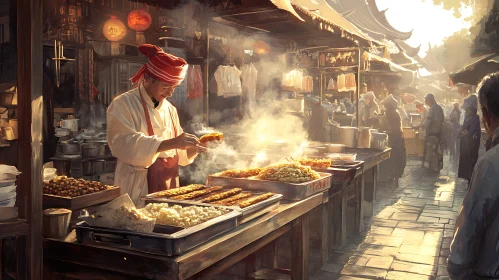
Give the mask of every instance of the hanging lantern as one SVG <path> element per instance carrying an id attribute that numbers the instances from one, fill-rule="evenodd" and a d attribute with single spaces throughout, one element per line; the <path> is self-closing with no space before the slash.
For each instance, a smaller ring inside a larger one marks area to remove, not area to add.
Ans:
<path id="1" fill-rule="evenodd" d="M 140 45 L 145 43 L 145 40 L 144 31 L 148 29 L 151 25 L 152 21 L 151 15 L 145 11 L 143 10 L 135 10 L 131 12 L 130 12 L 128 16 L 128 26 L 132 29 L 136 31 L 136 42 L 139 46 Z"/>
<path id="2" fill-rule="evenodd" d="M 270 46 L 265 42 L 261 40 L 260 40 L 256 42 L 255 43 L 253 46 L 253 51 L 258 54 L 262 55 L 267 54 L 270 50 Z"/>
<path id="3" fill-rule="evenodd" d="M 126 26 L 115 16 L 110 16 L 110 20 L 109 18 L 104 24 L 103 29 L 103 33 L 106 38 L 110 41 L 111 41 L 111 55 L 119 55 L 120 51 L 119 49 L 119 45 L 118 41 L 119 41 L 125 37 L 126 33 Z"/>

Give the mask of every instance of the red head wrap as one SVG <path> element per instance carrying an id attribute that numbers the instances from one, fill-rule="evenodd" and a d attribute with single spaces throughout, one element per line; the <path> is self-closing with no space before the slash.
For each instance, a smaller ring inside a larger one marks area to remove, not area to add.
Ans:
<path id="1" fill-rule="evenodd" d="M 156 46 L 148 44 L 144 44 L 137 47 L 140 53 L 141 53 L 149 59 L 131 79 L 132 84 L 140 84 L 145 74 L 147 74 L 153 78 L 164 83 L 177 86 L 182 82 L 186 74 L 188 66 L 187 62 L 183 59 L 166 53 L 160 48 Z"/>

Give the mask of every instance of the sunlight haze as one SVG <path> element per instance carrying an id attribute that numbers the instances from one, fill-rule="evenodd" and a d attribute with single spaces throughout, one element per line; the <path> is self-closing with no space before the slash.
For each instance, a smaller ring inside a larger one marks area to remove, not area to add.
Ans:
<path id="1" fill-rule="evenodd" d="M 440 45 L 443 39 L 464 28 L 469 28 L 470 24 L 463 19 L 471 15 L 472 11 L 471 7 L 467 6 L 461 9 L 462 17 L 459 19 L 454 17 L 452 11 L 445 10 L 443 7 L 435 6 L 431 0 L 424 1 L 420 0 L 376 0 L 379 9 L 382 10 L 389 8 L 386 14 L 389 21 L 394 27 L 401 31 L 409 31 L 414 29 L 412 37 L 406 41 L 409 45 L 416 47 L 422 43 L 422 46 L 419 55 L 424 56 L 428 48 L 428 42 L 432 45 Z"/>

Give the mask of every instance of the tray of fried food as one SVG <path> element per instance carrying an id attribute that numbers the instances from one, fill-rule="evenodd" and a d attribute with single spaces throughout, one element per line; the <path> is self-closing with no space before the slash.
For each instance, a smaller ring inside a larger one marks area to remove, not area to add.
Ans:
<path id="1" fill-rule="evenodd" d="M 213 190 L 210 192 L 201 194 L 199 190 L 192 193 L 198 193 L 198 195 L 190 195 L 188 194 L 178 197 L 160 198 L 149 197 L 147 201 L 151 202 L 158 201 L 167 202 L 165 203 L 182 200 L 201 205 L 212 205 L 218 207 L 226 207 L 239 210 L 242 214 L 242 217 L 240 223 L 244 223 L 254 218 L 269 212 L 277 207 L 282 197 L 282 195 L 269 192 L 265 193 L 244 191 L 240 188 L 233 188 L 229 187 L 223 188 L 220 186 L 206 187 L 204 190 Z"/>
<path id="2" fill-rule="evenodd" d="M 318 173 L 308 166 L 304 166 L 298 163 L 294 162 L 286 162 L 272 165 L 264 168 L 260 174 L 255 177 L 255 179 L 262 180 L 283 182 L 294 183 L 302 183 L 316 180 L 322 178 Z"/>
<path id="3" fill-rule="evenodd" d="M 206 146 L 207 145 L 213 143 L 219 143 L 223 141 L 224 135 L 223 133 L 217 132 L 212 132 L 214 133 L 209 133 L 202 136 L 201 136 L 199 140 L 201 144 Z"/>
<path id="4" fill-rule="evenodd" d="M 150 194 L 146 197 L 157 198 L 168 198 L 187 194 L 192 192 L 201 190 L 206 188 L 204 185 L 200 184 L 192 184 L 187 186 L 186 186 L 162 191 Z"/>
<path id="5" fill-rule="evenodd" d="M 256 176 L 260 174 L 263 170 L 263 168 L 248 168 L 246 169 L 232 169 L 223 171 L 213 175 L 215 176 L 233 178 L 248 178 Z"/>
<path id="6" fill-rule="evenodd" d="M 302 158 L 298 160 L 299 163 L 304 166 L 308 166 L 314 169 L 326 169 L 330 167 L 332 163 L 332 160 L 329 158 Z"/>

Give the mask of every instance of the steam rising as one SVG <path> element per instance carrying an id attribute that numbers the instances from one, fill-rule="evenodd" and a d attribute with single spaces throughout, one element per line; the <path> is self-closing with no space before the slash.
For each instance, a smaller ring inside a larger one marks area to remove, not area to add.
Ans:
<path id="1" fill-rule="evenodd" d="M 221 145 L 211 148 L 204 154 L 188 169 L 181 169 L 181 176 L 186 176 L 199 183 L 204 183 L 208 175 L 224 170 L 254 167 L 262 167 L 274 162 L 285 160 L 290 157 L 301 157 L 308 135 L 304 129 L 302 119 L 292 115 L 276 100 L 272 102 L 268 100 L 251 109 L 251 116 L 246 117 L 239 124 L 217 128 L 211 128 L 198 124 L 193 125 L 195 132 L 199 136 L 210 132 L 219 131 L 224 133 L 225 139 Z"/>

